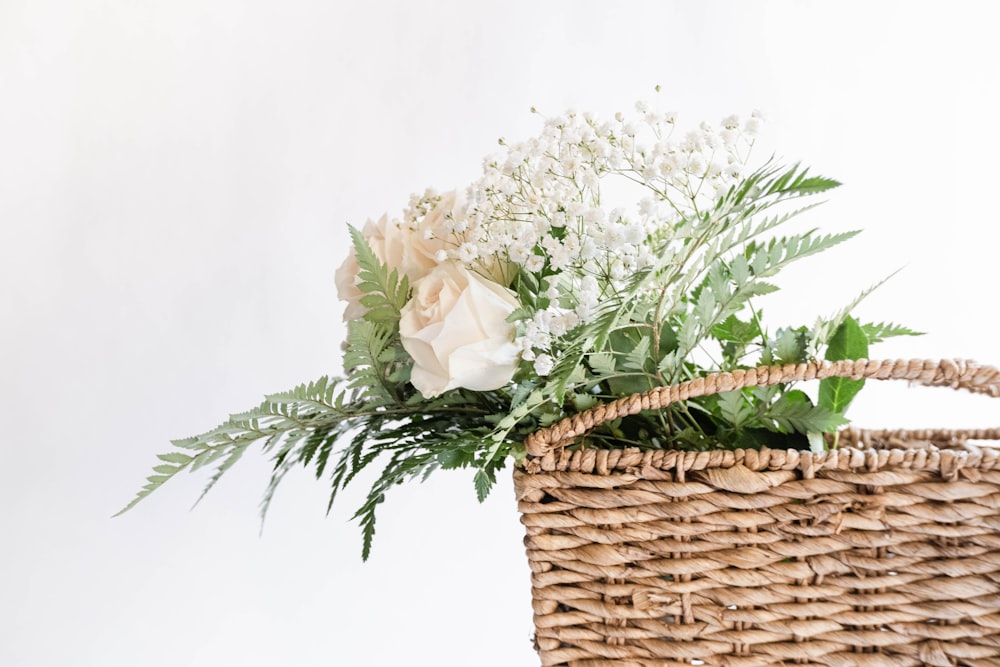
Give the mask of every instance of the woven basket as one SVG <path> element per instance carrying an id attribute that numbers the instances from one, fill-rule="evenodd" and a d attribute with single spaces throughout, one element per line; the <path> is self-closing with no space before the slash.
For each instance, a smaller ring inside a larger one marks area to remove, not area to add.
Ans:
<path id="1" fill-rule="evenodd" d="M 536 645 L 543 667 L 668 667 L 697 664 L 754 667 L 767 665 L 954 666 L 1000 666 L 1000 451 L 966 444 L 967 439 L 1000 439 L 1000 430 L 845 432 L 840 442 L 853 445 L 822 454 L 790 450 L 748 450 L 700 452 L 570 449 L 578 437 L 606 421 L 687 398 L 742 388 L 830 377 L 897 379 L 1000 396 L 1000 370 L 961 362 L 893 361 L 851 361 L 762 368 L 714 375 L 602 405 L 533 434 L 526 443 L 530 457 L 514 473 L 531 571 Z"/>

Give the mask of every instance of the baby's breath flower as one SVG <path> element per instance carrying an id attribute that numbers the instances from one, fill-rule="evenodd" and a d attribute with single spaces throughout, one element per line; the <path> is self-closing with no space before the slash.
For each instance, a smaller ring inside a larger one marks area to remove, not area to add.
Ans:
<path id="1" fill-rule="evenodd" d="M 466 242 L 461 245 L 458 250 L 458 259 L 464 263 L 470 263 L 476 260 L 479 256 L 479 251 L 477 246 L 471 243 Z"/>
<path id="2" fill-rule="evenodd" d="M 543 377 L 548 375 L 554 367 L 554 359 L 548 354 L 543 353 L 538 355 L 535 359 L 534 364 L 534 369 L 537 375 Z"/>
<path id="3" fill-rule="evenodd" d="M 529 257 L 524 263 L 524 267 L 528 272 L 536 273 L 542 270 L 545 262 L 544 257 L 534 254 Z"/>
<path id="4" fill-rule="evenodd" d="M 558 281 L 552 277 L 549 282 L 549 285 L 546 290 L 545 294 L 549 299 L 553 301 L 557 301 L 560 297 L 561 293 L 558 286 Z"/>
<path id="5" fill-rule="evenodd" d="M 726 117 L 721 121 L 721 125 L 726 129 L 738 129 L 740 125 L 740 120 L 739 116 L 734 114 Z"/>
<path id="6" fill-rule="evenodd" d="M 741 138 L 748 139 L 761 120 L 756 111 L 745 124 L 734 114 L 717 126 L 706 122 L 677 139 L 672 138 L 679 117 L 673 112 L 662 113 L 648 102 L 638 102 L 634 114 L 618 112 L 610 119 L 571 110 L 545 119 L 541 134 L 526 141 L 503 143 L 505 153 L 485 160 L 482 177 L 468 189 L 468 206 L 446 222 L 446 230 L 460 236 L 448 254 L 467 264 L 490 260 L 537 276 L 540 294 L 549 300 L 522 324 L 517 345 L 528 354 L 555 356 L 562 338 L 593 317 L 604 294 L 621 289 L 635 272 L 655 264 L 663 252 L 680 252 L 684 244 L 664 245 L 677 232 L 674 227 L 699 211 L 710 209 L 742 172 L 745 156 L 740 154 Z M 415 199 L 410 207 L 420 212 L 435 206 L 428 193 Z"/>

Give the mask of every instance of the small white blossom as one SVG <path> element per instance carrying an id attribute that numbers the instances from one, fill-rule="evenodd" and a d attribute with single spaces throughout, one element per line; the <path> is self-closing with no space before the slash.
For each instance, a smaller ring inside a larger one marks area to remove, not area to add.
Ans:
<path id="1" fill-rule="evenodd" d="M 544 377 L 550 373 L 554 366 L 554 359 L 548 354 L 543 353 L 538 355 L 535 359 L 534 364 L 534 369 L 537 375 Z"/>
<path id="2" fill-rule="evenodd" d="M 524 263 L 523 265 L 526 270 L 533 273 L 537 273 L 543 269 L 545 261 L 543 256 L 537 255 L 531 255 Z"/>
<path id="3" fill-rule="evenodd" d="M 461 245 L 458 250 L 458 256 L 459 260 L 465 263 L 470 263 L 476 260 L 479 256 L 479 251 L 477 246 L 471 243 L 466 242 Z"/>
<path id="4" fill-rule="evenodd" d="M 700 176 L 705 174 L 706 170 L 704 159 L 700 153 L 695 153 L 690 156 L 686 169 L 689 173 L 696 176 Z"/>
<path id="5" fill-rule="evenodd" d="M 561 293 L 558 286 L 558 281 L 553 278 L 549 278 L 549 284 L 546 290 L 545 294 L 549 299 L 553 301 L 557 301 L 560 297 Z"/>

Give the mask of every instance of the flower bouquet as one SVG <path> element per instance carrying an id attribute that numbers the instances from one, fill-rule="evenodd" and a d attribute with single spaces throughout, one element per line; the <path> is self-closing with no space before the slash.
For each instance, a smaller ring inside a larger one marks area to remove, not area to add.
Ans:
<path id="1" fill-rule="evenodd" d="M 278 394 L 201 436 L 175 441 L 128 509 L 181 471 L 215 466 L 206 491 L 256 442 L 274 461 L 263 513 L 287 470 L 302 464 L 331 482 L 330 501 L 366 467 L 381 469 L 356 517 L 362 528 L 362 558 L 371 552 L 377 509 L 393 486 L 444 469 L 471 468 L 478 499 L 487 496 L 499 470 L 512 460 L 533 577 L 537 647 L 544 665 L 779 664 L 994 664 L 1000 645 L 1000 540 L 998 457 L 983 450 L 954 451 L 968 439 L 996 437 L 996 432 L 864 432 L 845 429 L 847 409 L 868 378 L 908 380 L 998 394 L 1000 373 L 971 363 L 868 362 L 869 347 L 885 338 L 916 333 L 896 324 L 858 321 L 851 312 L 870 289 L 846 306 L 777 327 L 765 323 L 760 301 L 779 288 L 772 280 L 785 267 L 855 236 L 793 227 L 815 196 L 839 185 L 798 165 L 750 161 L 761 114 L 680 130 L 676 116 L 639 103 L 634 113 L 605 118 L 572 111 L 545 119 L 540 134 L 485 160 L 481 177 L 462 191 L 414 195 L 400 218 L 384 216 L 350 232 L 354 247 L 335 275 L 348 323 L 341 377 L 325 377 Z"/>

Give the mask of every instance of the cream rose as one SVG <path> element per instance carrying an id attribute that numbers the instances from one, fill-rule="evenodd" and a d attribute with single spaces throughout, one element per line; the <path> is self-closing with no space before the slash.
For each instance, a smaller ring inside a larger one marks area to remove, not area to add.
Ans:
<path id="1" fill-rule="evenodd" d="M 364 236 L 379 259 L 392 269 L 398 270 L 409 278 L 412 283 L 426 276 L 441 262 L 439 254 L 458 245 L 453 234 L 445 224 L 449 216 L 459 217 L 464 214 L 462 201 L 455 192 L 441 194 L 439 203 L 411 227 L 402 221 L 388 220 L 385 215 L 374 225 L 366 225 Z"/>
<path id="2" fill-rule="evenodd" d="M 449 192 L 441 195 L 440 202 L 411 228 L 384 215 L 377 222 L 367 221 L 361 232 L 377 257 L 392 270 L 396 270 L 407 276 L 412 283 L 426 276 L 440 263 L 439 254 L 457 245 L 454 235 L 445 224 L 449 217 L 459 218 L 464 215 L 464 200 L 455 192 Z M 348 303 L 342 318 L 346 321 L 361 318 L 367 310 L 360 302 L 363 295 L 357 287 L 357 276 L 359 269 L 354 249 L 351 247 L 347 257 L 336 272 L 335 277 L 339 298 Z"/>
<path id="3" fill-rule="evenodd" d="M 439 203 L 417 222 L 417 227 L 411 232 L 409 252 L 406 258 L 407 264 L 417 270 L 421 267 L 427 267 L 419 277 L 407 270 L 407 274 L 413 281 L 425 275 L 440 263 L 439 252 L 453 250 L 460 245 L 454 233 L 450 220 L 460 221 L 464 219 L 466 205 L 464 197 L 455 191 L 450 191 L 440 195 Z"/>
<path id="4" fill-rule="evenodd" d="M 344 321 L 360 319 L 367 310 L 361 303 L 363 293 L 357 288 L 359 268 L 356 253 L 352 244 L 347 256 L 335 273 L 335 282 L 339 298 L 347 303 L 343 316 Z M 361 233 L 381 261 L 385 263 L 385 243 L 376 241 L 377 236 L 384 239 L 384 233 L 378 230 L 388 225 L 387 216 L 383 215 L 378 223 L 368 220 L 362 229 Z"/>
<path id="5" fill-rule="evenodd" d="M 513 292 L 467 269 L 456 262 L 444 262 L 414 284 L 412 299 L 402 309 L 400 324 L 401 343 L 415 362 L 411 375 L 411 382 L 424 396 L 429 398 L 458 387 L 479 391 L 493 390 L 506 385 L 511 379 L 518 364 L 518 349 L 513 343 L 515 327 L 505 319 L 520 305 Z"/>
<path id="6" fill-rule="evenodd" d="M 352 246 L 344 261 L 335 272 L 335 282 L 339 298 L 347 304 L 344 311 L 343 320 L 348 321 L 361 319 L 366 311 L 365 305 L 360 304 L 363 294 L 357 286 L 357 281 L 359 270 L 356 254 Z"/>

